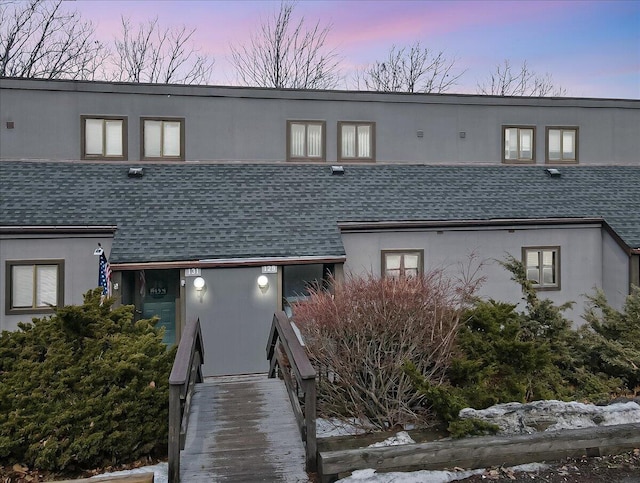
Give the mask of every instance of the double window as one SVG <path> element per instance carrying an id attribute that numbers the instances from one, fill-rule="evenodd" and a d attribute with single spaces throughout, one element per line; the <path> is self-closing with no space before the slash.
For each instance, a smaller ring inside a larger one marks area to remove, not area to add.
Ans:
<path id="1" fill-rule="evenodd" d="M 141 118 L 141 160 L 185 160 L 184 135 L 184 119 L 180 118 Z"/>
<path id="2" fill-rule="evenodd" d="M 6 261 L 7 285 L 6 299 L 7 301 L 6 314 L 19 313 L 41 313 L 51 311 L 53 306 L 62 306 L 64 302 L 63 292 L 64 288 L 64 260 L 42 260 L 32 261 L 26 260 L 24 261 Z"/>
<path id="3" fill-rule="evenodd" d="M 326 159 L 325 152 L 325 133 L 326 123 L 323 121 L 287 121 L 287 160 L 306 160 L 323 161 Z"/>
<path id="4" fill-rule="evenodd" d="M 523 250 L 523 258 L 525 266 L 527 279 L 532 282 L 535 288 L 549 290 L 560 289 L 560 247 L 525 247 Z"/>
<path id="5" fill-rule="evenodd" d="M 503 162 L 511 162 L 530 163 L 535 161 L 535 127 L 529 126 L 523 126 L 519 127 L 513 126 L 505 126 L 503 129 Z"/>
<path id="6" fill-rule="evenodd" d="M 374 141 L 375 133 L 375 124 L 371 122 L 343 122 L 338 122 L 338 161 L 355 161 L 359 160 L 366 161 L 375 161 L 375 145 Z"/>
<path id="7" fill-rule="evenodd" d="M 81 116 L 81 155 L 82 159 L 104 159 L 127 160 L 127 117 L 101 116 Z"/>
<path id="8" fill-rule="evenodd" d="M 410 277 L 415 277 L 422 273 L 423 269 L 423 250 L 384 250 L 382 253 L 382 276 L 387 277 L 401 278 Z"/>
<path id="9" fill-rule="evenodd" d="M 546 131 L 547 133 L 547 163 L 574 163 L 578 161 L 577 151 L 578 139 L 578 127 L 547 127 Z"/>

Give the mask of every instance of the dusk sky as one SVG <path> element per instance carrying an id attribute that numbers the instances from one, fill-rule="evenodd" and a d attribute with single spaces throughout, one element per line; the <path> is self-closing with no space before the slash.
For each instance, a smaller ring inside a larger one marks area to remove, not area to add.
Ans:
<path id="1" fill-rule="evenodd" d="M 550 73 L 555 85 L 565 88 L 570 97 L 640 98 L 640 0 L 570 1 L 472 1 L 300 0 L 293 11 L 296 19 L 303 15 L 306 25 L 320 24 L 332 26 L 326 47 L 335 49 L 342 58 L 342 70 L 348 80 L 338 88 L 350 88 L 350 74 L 376 60 L 383 60 L 392 45 L 400 47 L 420 41 L 421 45 L 454 59 L 456 69 L 464 72 L 457 85 L 447 92 L 472 93 L 507 58 L 516 67 L 526 60 L 530 69 L 539 74 Z M 229 61 L 231 44 L 239 45 L 247 41 L 251 33 L 257 31 L 262 20 L 270 18 L 279 9 L 280 1 L 166 0 L 160 1 L 76 0 L 65 5 L 79 11 L 84 18 L 96 23 L 99 39 L 109 41 L 120 32 L 120 19 L 123 15 L 136 24 L 157 17 L 161 27 L 182 26 L 195 27 L 194 45 L 216 59 L 210 84 L 235 85 L 235 74 Z"/>

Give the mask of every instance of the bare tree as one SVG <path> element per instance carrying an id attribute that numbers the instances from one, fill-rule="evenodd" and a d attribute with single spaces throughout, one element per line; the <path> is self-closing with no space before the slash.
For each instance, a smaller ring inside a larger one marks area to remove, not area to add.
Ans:
<path id="1" fill-rule="evenodd" d="M 51 2 L 43 0 L 31 0 L 27 2 L 0 2 L 0 76 L 21 77 L 34 77 L 52 79 L 64 78 L 69 79 L 93 79 L 104 58 L 108 52 L 104 45 L 94 39 L 94 27 L 92 23 L 83 20 L 78 12 L 64 12 L 61 8 L 62 0 Z"/>
<path id="2" fill-rule="evenodd" d="M 150 20 L 145 24 L 139 24 L 137 30 L 131 26 L 129 19 L 122 17 L 122 33 L 120 39 L 115 39 L 115 51 L 111 59 L 114 70 L 114 80 L 129 82 L 170 83 L 193 84 L 207 84 L 209 80 L 214 60 L 206 55 L 201 55 L 189 44 L 196 29 L 188 29 L 184 26 L 177 28 L 163 28 L 159 26 L 157 18 Z"/>
<path id="3" fill-rule="evenodd" d="M 334 88 L 340 80 L 338 56 L 334 50 L 325 49 L 325 43 L 330 30 L 330 26 L 321 27 L 319 22 L 307 29 L 302 17 L 297 22 L 291 17 L 296 3 L 283 1 L 278 12 L 270 19 L 262 23 L 258 32 L 251 35 L 248 43 L 240 46 L 231 46 L 231 61 L 236 67 L 238 82 L 244 85 L 251 86 L 285 88 L 324 89 Z"/>
<path id="4" fill-rule="evenodd" d="M 497 65 L 495 70 L 484 83 L 478 84 L 477 89 L 478 94 L 508 96 L 530 96 L 534 97 L 557 96 L 566 96 L 566 89 L 554 85 L 551 75 L 547 73 L 543 75 L 539 75 L 530 70 L 525 60 L 519 68 L 513 68 L 509 60 L 505 60 L 502 65 Z"/>
<path id="5" fill-rule="evenodd" d="M 375 62 L 356 74 L 356 84 L 359 89 L 363 86 L 367 90 L 390 92 L 402 92 L 443 93 L 453 86 L 464 72 L 457 73 L 453 72 L 455 61 L 447 59 L 442 51 L 436 53 L 422 47 L 419 41 L 408 47 L 392 46 L 385 60 Z"/>

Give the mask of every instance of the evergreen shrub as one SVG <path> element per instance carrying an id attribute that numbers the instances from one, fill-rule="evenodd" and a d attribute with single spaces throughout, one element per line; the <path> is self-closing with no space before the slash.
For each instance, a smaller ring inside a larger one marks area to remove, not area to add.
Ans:
<path id="1" fill-rule="evenodd" d="M 99 289 L 86 293 L 83 305 L 59 307 L 52 316 L 33 319 L 32 323 L 20 323 L 18 330 L 0 334 L 0 461 L 24 464 L 43 470 L 71 472 L 134 461 L 144 456 L 160 456 L 166 454 L 168 432 L 168 379 L 175 352 L 162 344 L 162 331 L 155 327 L 157 320 L 133 321 L 133 306 L 113 307 L 109 298 L 101 305 Z"/>

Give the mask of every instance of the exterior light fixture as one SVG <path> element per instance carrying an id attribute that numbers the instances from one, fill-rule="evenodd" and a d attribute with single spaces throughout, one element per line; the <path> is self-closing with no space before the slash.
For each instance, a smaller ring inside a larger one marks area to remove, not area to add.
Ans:
<path id="1" fill-rule="evenodd" d="M 193 281 L 193 284 L 197 294 L 198 294 L 200 303 L 202 303 L 204 294 L 206 290 L 205 282 L 204 278 L 200 277 L 196 277 Z"/>
<path id="2" fill-rule="evenodd" d="M 201 277 L 196 277 L 193 282 L 193 284 L 196 290 L 200 292 L 204 289 L 205 285 L 205 280 Z"/>
<path id="3" fill-rule="evenodd" d="M 262 290 L 266 290 L 267 289 L 269 285 L 269 281 L 267 276 L 265 275 L 260 275 L 257 279 L 257 283 L 258 287 Z"/>

